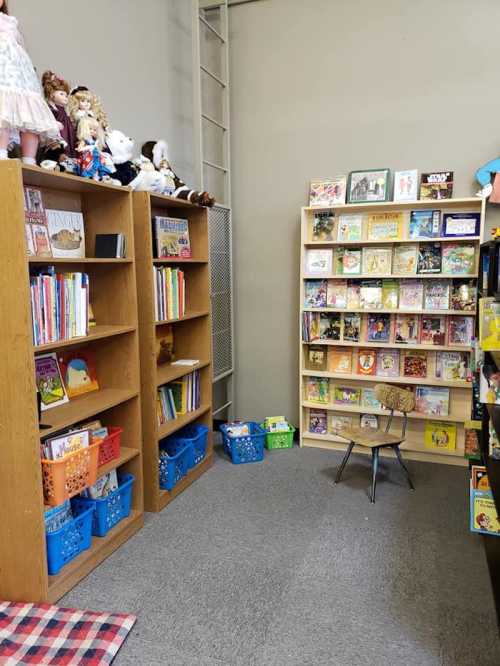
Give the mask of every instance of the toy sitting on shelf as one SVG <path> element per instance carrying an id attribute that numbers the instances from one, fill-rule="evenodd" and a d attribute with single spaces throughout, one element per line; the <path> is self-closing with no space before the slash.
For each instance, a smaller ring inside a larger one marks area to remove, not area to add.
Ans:
<path id="1" fill-rule="evenodd" d="M 102 140 L 99 135 L 100 127 L 99 122 L 94 118 L 90 116 L 81 118 L 78 124 L 77 135 L 79 142 L 76 148 L 78 167 L 78 175 L 98 181 L 104 180 L 112 174 L 116 170 L 110 160 L 105 155 L 102 150 L 104 146 Z M 121 185 L 119 181 L 115 183 Z"/>
<path id="2" fill-rule="evenodd" d="M 477 170 L 475 175 L 476 179 L 481 186 L 481 188 L 475 195 L 482 198 L 488 198 L 490 203 L 500 203 L 500 158 L 496 158 L 486 163 Z"/>

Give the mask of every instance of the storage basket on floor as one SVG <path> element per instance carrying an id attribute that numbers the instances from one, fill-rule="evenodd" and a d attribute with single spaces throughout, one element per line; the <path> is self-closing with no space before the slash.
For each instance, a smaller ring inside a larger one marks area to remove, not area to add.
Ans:
<path id="1" fill-rule="evenodd" d="M 133 475 L 128 474 L 118 477 L 119 488 L 111 492 L 105 497 L 97 499 L 83 498 L 78 498 L 74 500 L 74 506 L 91 508 L 93 512 L 92 523 L 92 536 L 102 537 L 106 536 L 109 531 L 121 521 L 130 515 L 133 486 L 135 479 Z"/>
<path id="2" fill-rule="evenodd" d="M 99 442 L 70 454 L 58 460 L 42 460 L 42 466 L 43 488 L 45 503 L 51 506 L 56 506 L 80 493 L 86 488 L 96 483 L 99 452 Z"/>
<path id="3" fill-rule="evenodd" d="M 262 461 L 264 457 L 264 444 L 266 435 L 266 431 L 258 424 L 254 422 L 248 422 L 249 434 L 240 436 L 232 436 L 228 431 L 228 427 L 224 424 L 220 426 L 223 436 L 224 448 L 234 464 L 248 463 Z"/>
<path id="4" fill-rule="evenodd" d="M 161 489 L 171 491 L 175 486 L 186 474 L 192 463 L 192 458 L 193 454 L 191 444 L 180 448 L 175 445 L 171 446 L 169 439 L 160 440 L 160 450 L 168 455 L 160 455 L 159 462 L 159 484 Z"/>
<path id="5" fill-rule="evenodd" d="M 82 552 L 90 548 L 92 539 L 92 516 L 93 512 L 92 507 L 72 506 L 74 515 L 73 519 L 54 532 L 46 533 L 46 542 L 48 571 L 49 575 L 57 575 L 64 566 L 76 557 Z"/>
<path id="6" fill-rule="evenodd" d="M 101 441 L 99 445 L 99 449 L 98 468 L 113 461 L 120 457 L 121 437 L 124 428 L 114 427 L 108 427 L 108 436 Z"/>
<path id="7" fill-rule="evenodd" d="M 173 453 L 177 453 L 188 445 L 191 449 L 191 455 L 188 462 L 188 467 L 191 468 L 197 465 L 205 458 L 208 439 L 208 427 L 200 424 L 196 424 L 186 426 L 168 438 L 169 444 Z"/>
<path id="8" fill-rule="evenodd" d="M 295 429 L 293 426 L 289 425 L 289 431 L 280 431 L 270 432 L 266 431 L 266 448 L 269 450 L 278 449 L 293 448 L 293 440 Z M 262 425 L 263 429 L 265 427 Z"/>

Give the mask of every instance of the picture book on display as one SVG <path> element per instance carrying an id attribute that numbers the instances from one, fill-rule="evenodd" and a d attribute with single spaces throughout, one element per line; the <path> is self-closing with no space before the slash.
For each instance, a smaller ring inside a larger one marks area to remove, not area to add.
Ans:
<path id="1" fill-rule="evenodd" d="M 356 313 L 345 313 L 343 316 L 343 332 L 342 339 L 345 341 L 355 342 L 359 342 L 360 338 L 361 324 L 361 318 L 360 314 Z"/>
<path id="2" fill-rule="evenodd" d="M 419 413 L 435 416 L 449 416 L 449 398 L 450 392 L 448 388 L 421 386 L 417 386 L 415 391 L 416 405 L 416 411 Z"/>
<path id="3" fill-rule="evenodd" d="M 425 351 L 408 350 L 403 351 L 403 376 L 410 378 L 423 378 L 427 377 L 427 355 Z"/>
<path id="4" fill-rule="evenodd" d="M 476 236 L 480 236 L 480 225 L 481 215 L 478 213 L 445 213 L 443 216 L 443 237 L 455 237 Z"/>
<path id="5" fill-rule="evenodd" d="M 500 373 L 494 365 L 483 363 L 480 369 L 480 402 L 487 404 L 500 404 Z"/>
<path id="6" fill-rule="evenodd" d="M 376 350 L 372 349 L 359 349 L 357 359 L 357 374 L 364 375 L 376 375 Z"/>
<path id="7" fill-rule="evenodd" d="M 45 209 L 43 203 L 42 191 L 38 188 L 25 186 L 24 191 L 25 215 L 25 232 L 27 240 L 27 249 L 28 253 L 32 250 L 33 255 L 41 257 L 51 257 L 52 253 Z"/>
<path id="8" fill-rule="evenodd" d="M 312 230 L 312 241 L 325 241 L 329 242 L 335 240 L 335 216 L 328 212 L 319 212 L 314 214 Z"/>
<path id="9" fill-rule="evenodd" d="M 450 285 L 448 280 L 426 280 L 424 287 L 424 310 L 449 310 L 450 292 Z"/>
<path id="10" fill-rule="evenodd" d="M 394 175 L 393 194 L 393 201 L 413 201 L 418 199 L 418 170 L 414 169 L 415 170 L 408 170 L 396 171 Z"/>
<path id="11" fill-rule="evenodd" d="M 398 308 L 399 294 L 399 283 L 397 280 L 385 279 L 382 282 L 382 309 L 394 309 Z"/>
<path id="12" fill-rule="evenodd" d="M 327 307 L 330 307 L 338 309 L 345 309 L 347 304 L 347 280 L 327 280 Z"/>
<path id="13" fill-rule="evenodd" d="M 441 250 L 441 243 L 419 243 L 419 249 L 417 271 L 419 273 L 437 273 L 441 272 L 441 265 L 442 261 Z"/>
<path id="14" fill-rule="evenodd" d="M 448 319 L 448 344 L 453 345 L 459 345 L 470 346 L 472 342 L 472 338 L 474 333 L 474 319 L 471 317 L 463 316 L 450 316 Z"/>
<path id="15" fill-rule="evenodd" d="M 313 433 L 322 434 L 327 434 L 328 430 L 327 425 L 327 414 L 326 410 L 314 409 L 309 409 L 309 432 Z"/>
<path id="16" fill-rule="evenodd" d="M 333 205 L 345 203 L 347 177 L 343 175 L 328 179 L 317 179 L 310 182 L 310 187 L 309 207 L 327 207 Z"/>
<path id="17" fill-rule="evenodd" d="M 453 171 L 445 171 L 441 172 L 421 173 L 420 190 L 420 200 L 434 200 L 451 199 L 453 192 Z"/>
<path id="18" fill-rule="evenodd" d="M 463 281 L 462 280 L 452 279 L 451 298 L 451 309 L 464 311 L 475 312 L 477 304 L 477 288 L 474 280 Z"/>
<path id="19" fill-rule="evenodd" d="M 382 309 L 382 280 L 363 280 L 360 285 L 360 307 L 364 310 L 375 310 Z"/>
<path id="20" fill-rule="evenodd" d="M 474 273 L 475 267 L 475 246 L 472 244 L 442 243 L 442 269 L 443 273 L 459 275 L 470 275 Z"/>
<path id="21" fill-rule="evenodd" d="M 376 397 L 374 388 L 361 388 L 361 394 L 360 403 L 361 407 L 368 409 L 383 409 L 381 404 Z"/>
<path id="22" fill-rule="evenodd" d="M 363 232 L 363 219 L 362 215 L 354 214 L 339 215 L 337 240 L 347 242 L 357 242 L 362 240 Z"/>
<path id="23" fill-rule="evenodd" d="M 457 424 L 439 421 L 427 421 L 425 424 L 424 439 L 425 448 L 436 450 L 455 450 L 456 446 L 457 429 L 456 425 Z"/>
<path id="24" fill-rule="evenodd" d="M 441 316 L 423 315 L 421 322 L 421 333 L 420 340 L 421 344 L 438 345 L 445 345 L 445 318 Z"/>
<path id="25" fill-rule="evenodd" d="M 494 297 L 486 297 L 479 300 L 479 338 L 482 351 L 496 351 L 500 350 L 500 303 L 496 301 Z"/>
<path id="26" fill-rule="evenodd" d="M 410 213 L 409 234 L 409 238 L 413 240 L 436 238 L 440 237 L 441 233 L 441 214 L 439 210 L 417 210 Z"/>
<path id="27" fill-rule="evenodd" d="M 58 460 L 83 448 L 88 448 L 91 443 L 91 433 L 89 429 L 83 429 L 77 431 L 69 432 L 62 435 L 45 440 L 42 445 L 44 459 L 49 460 Z"/>
<path id="28" fill-rule="evenodd" d="M 85 257 L 85 241 L 84 222 L 82 213 L 58 210 L 46 209 L 46 214 L 49 237 L 52 250 L 52 256 L 59 258 L 81 258 Z"/>
<path id="29" fill-rule="evenodd" d="M 329 418 L 329 431 L 333 433 L 339 432 L 343 429 L 348 428 L 352 428 L 354 424 L 354 417 L 352 416 L 339 415 L 334 413 L 330 413 Z"/>
<path id="30" fill-rule="evenodd" d="M 57 506 L 46 508 L 44 513 L 45 531 L 48 534 L 56 532 L 73 519 L 73 514 L 70 501 L 69 499 Z"/>
<path id="31" fill-rule="evenodd" d="M 367 247 L 369 246 L 363 248 L 362 255 L 362 271 L 364 274 L 381 275 L 391 275 L 392 257 L 392 249 L 389 247 Z"/>
<path id="32" fill-rule="evenodd" d="M 360 414 L 360 428 L 370 428 L 377 429 L 379 426 L 378 416 L 373 414 Z"/>
<path id="33" fill-rule="evenodd" d="M 465 430 L 464 453 L 465 457 L 472 460 L 479 460 L 481 455 L 480 444 L 480 439 L 482 427 L 482 422 L 478 420 L 471 420 L 465 422 L 464 426 Z"/>
<path id="34" fill-rule="evenodd" d="M 417 269 L 418 253 L 418 248 L 417 244 L 401 244 L 394 247 L 393 268 L 393 273 L 396 275 L 400 275 L 415 274 Z"/>
<path id="35" fill-rule="evenodd" d="M 302 338 L 304 342 L 313 342 L 319 339 L 319 314 L 311 312 L 303 312 L 302 317 Z"/>
<path id="36" fill-rule="evenodd" d="M 88 487 L 83 494 L 91 499 L 101 499 L 106 497 L 111 493 L 117 490 L 119 486 L 116 469 L 115 469 L 99 477 L 94 485 Z"/>
<path id="37" fill-rule="evenodd" d="M 304 280 L 304 307 L 311 308 L 323 308 L 327 306 L 327 280 Z"/>
<path id="38" fill-rule="evenodd" d="M 306 400 L 310 402 L 315 402 L 323 404 L 328 404 L 330 395 L 329 384 L 329 380 L 326 378 L 308 377 L 306 381 Z"/>
<path id="39" fill-rule="evenodd" d="M 305 359 L 305 368 L 309 370 L 323 371 L 327 369 L 327 348 L 323 346 L 317 346 L 311 345 L 307 347 L 304 355 Z"/>
<path id="40" fill-rule="evenodd" d="M 333 403 L 343 405 L 359 405 L 361 396 L 361 389 L 349 387 L 333 386 Z"/>
<path id="41" fill-rule="evenodd" d="M 394 341 L 397 343 L 406 344 L 418 344 L 420 336 L 419 315 L 409 315 L 397 315 L 395 321 Z"/>
<path id="42" fill-rule="evenodd" d="M 348 281 L 347 286 L 347 309 L 357 309 L 361 307 L 360 286 L 359 282 L 353 281 Z"/>
<path id="43" fill-rule="evenodd" d="M 155 243 L 155 256 L 158 258 L 178 257 L 182 259 L 191 258 L 191 250 L 189 232 L 189 224 L 187 219 L 158 216 L 154 216 Z"/>
<path id="44" fill-rule="evenodd" d="M 472 465 L 470 479 L 470 529 L 474 532 L 491 535 L 500 535 L 500 520 L 497 514 L 496 508 L 486 468 L 481 465 Z"/>
<path id="45" fill-rule="evenodd" d="M 61 405 L 69 401 L 68 400 L 57 359 L 57 355 L 53 353 L 35 356 L 36 387 L 41 397 L 41 407 L 42 411 Z"/>
<path id="46" fill-rule="evenodd" d="M 391 318 L 390 314 L 369 314 L 367 324 L 367 342 L 389 342 L 391 333 Z"/>
<path id="47" fill-rule="evenodd" d="M 383 377 L 398 377 L 400 373 L 400 354 L 399 350 L 387 349 L 389 350 L 377 350 L 377 364 L 376 375 Z"/>
<path id="48" fill-rule="evenodd" d="M 348 374 L 352 373 L 352 349 L 343 350 L 342 348 L 334 349 L 336 348 L 328 350 L 328 371 L 334 373 Z"/>
<path id="49" fill-rule="evenodd" d="M 445 380 L 446 381 L 452 381 L 467 380 L 470 373 L 468 366 L 468 354 L 464 352 L 439 352 L 436 353 L 436 359 L 435 372 L 436 378 Z"/>
<path id="50" fill-rule="evenodd" d="M 321 340 L 332 340 L 339 341 L 341 337 L 341 315 L 337 313 L 327 313 L 321 312 L 319 319 L 319 336 Z"/>
<path id="51" fill-rule="evenodd" d="M 344 248 L 340 247 L 335 249 L 335 273 L 339 275 L 353 275 L 360 274 L 361 270 L 361 249 L 353 248 Z"/>
<path id="52" fill-rule="evenodd" d="M 404 219 L 403 213 L 399 212 L 387 212 L 385 213 L 376 213 L 368 215 L 367 232 L 367 236 L 368 240 L 398 240 L 401 238 Z"/>
<path id="53" fill-rule="evenodd" d="M 81 348 L 74 351 L 62 351 L 59 355 L 59 364 L 65 387 L 69 398 L 75 397 L 79 395 L 99 389 L 95 365 L 95 357 L 92 349 L 88 348 Z"/>
<path id="54" fill-rule="evenodd" d="M 325 275 L 332 272 L 332 249 L 308 249 L 306 252 L 306 261 L 305 272 L 312 275 L 316 274 L 319 275 Z"/>
<path id="55" fill-rule="evenodd" d="M 407 280 L 401 279 L 399 283 L 399 309 L 413 311 L 422 309 L 424 288 L 423 281 L 414 279 L 409 279 Z"/>

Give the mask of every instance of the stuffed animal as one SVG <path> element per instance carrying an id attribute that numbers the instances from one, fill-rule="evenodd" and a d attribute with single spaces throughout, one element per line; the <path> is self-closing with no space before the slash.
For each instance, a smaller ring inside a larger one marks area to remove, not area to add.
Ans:
<path id="1" fill-rule="evenodd" d="M 119 130 L 109 130 L 106 134 L 106 144 L 111 154 L 112 161 L 116 169 L 116 173 L 113 173 L 113 177 L 119 180 L 123 186 L 129 186 L 137 177 L 139 173 L 139 169 L 132 160 L 134 149 L 134 141 Z"/>
<path id="2" fill-rule="evenodd" d="M 168 144 L 163 140 L 159 141 L 149 141 L 143 144 L 141 152 L 143 156 L 149 159 L 160 173 L 164 176 L 165 182 L 165 186 L 162 193 L 171 195 L 180 199 L 186 200 L 192 203 L 207 207 L 212 207 L 216 200 L 207 192 L 200 192 L 191 189 L 176 175 L 171 166 L 168 157 Z"/>
<path id="3" fill-rule="evenodd" d="M 138 175 L 130 184 L 131 188 L 136 191 L 147 191 L 155 193 L 163 194 L 165 189 L 165 178 L 163 174 L 156 170 L 154 164 L 147 158 L 142 155 L 134 161 L 134 163 L 138 170 Z"/>
<path id="4" fill-rule="evenodd" d="M 489 198 L 490 203 L 500 203 L 500 158 L 497 158 L 488 162 L 477 170 L 475 176 L 482 188 L 475 195 L 482 198 Z"/>

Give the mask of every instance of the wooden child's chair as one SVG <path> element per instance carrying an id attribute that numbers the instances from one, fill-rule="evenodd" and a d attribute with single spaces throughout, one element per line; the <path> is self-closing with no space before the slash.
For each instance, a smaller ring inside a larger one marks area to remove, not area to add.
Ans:
<path id="1" fill-rule="evenodd" d="M 354 446 L 357 445 L 372 449 L 372 471 L 371 502 L 375 503 L 376 478 L 378 469 L 379 449 L 390 446 L 394 451 L 399 462 L 404 471 L 410 489 L 415 490 L 407 468 L 403 460 L 399 447 L 405 440 L 407 421 L 407 413 L 412 411 L 415 406 L 415 397 L 411 391 L 384 384 L 377 384 L 375 388 L 375 394 L 379 402 L 386 408 L 390 410 L 390 412 L 385 430 L 368 428 L 352 427 L 342 428 L 336 431 L 337 435 L 350 441 L 345 455 L 336 475 L 335 483 L 339 483 L 344 469 Z M 389 433 L 395 411 L 403 412 L 402 430 L 400 435 Z"/>

